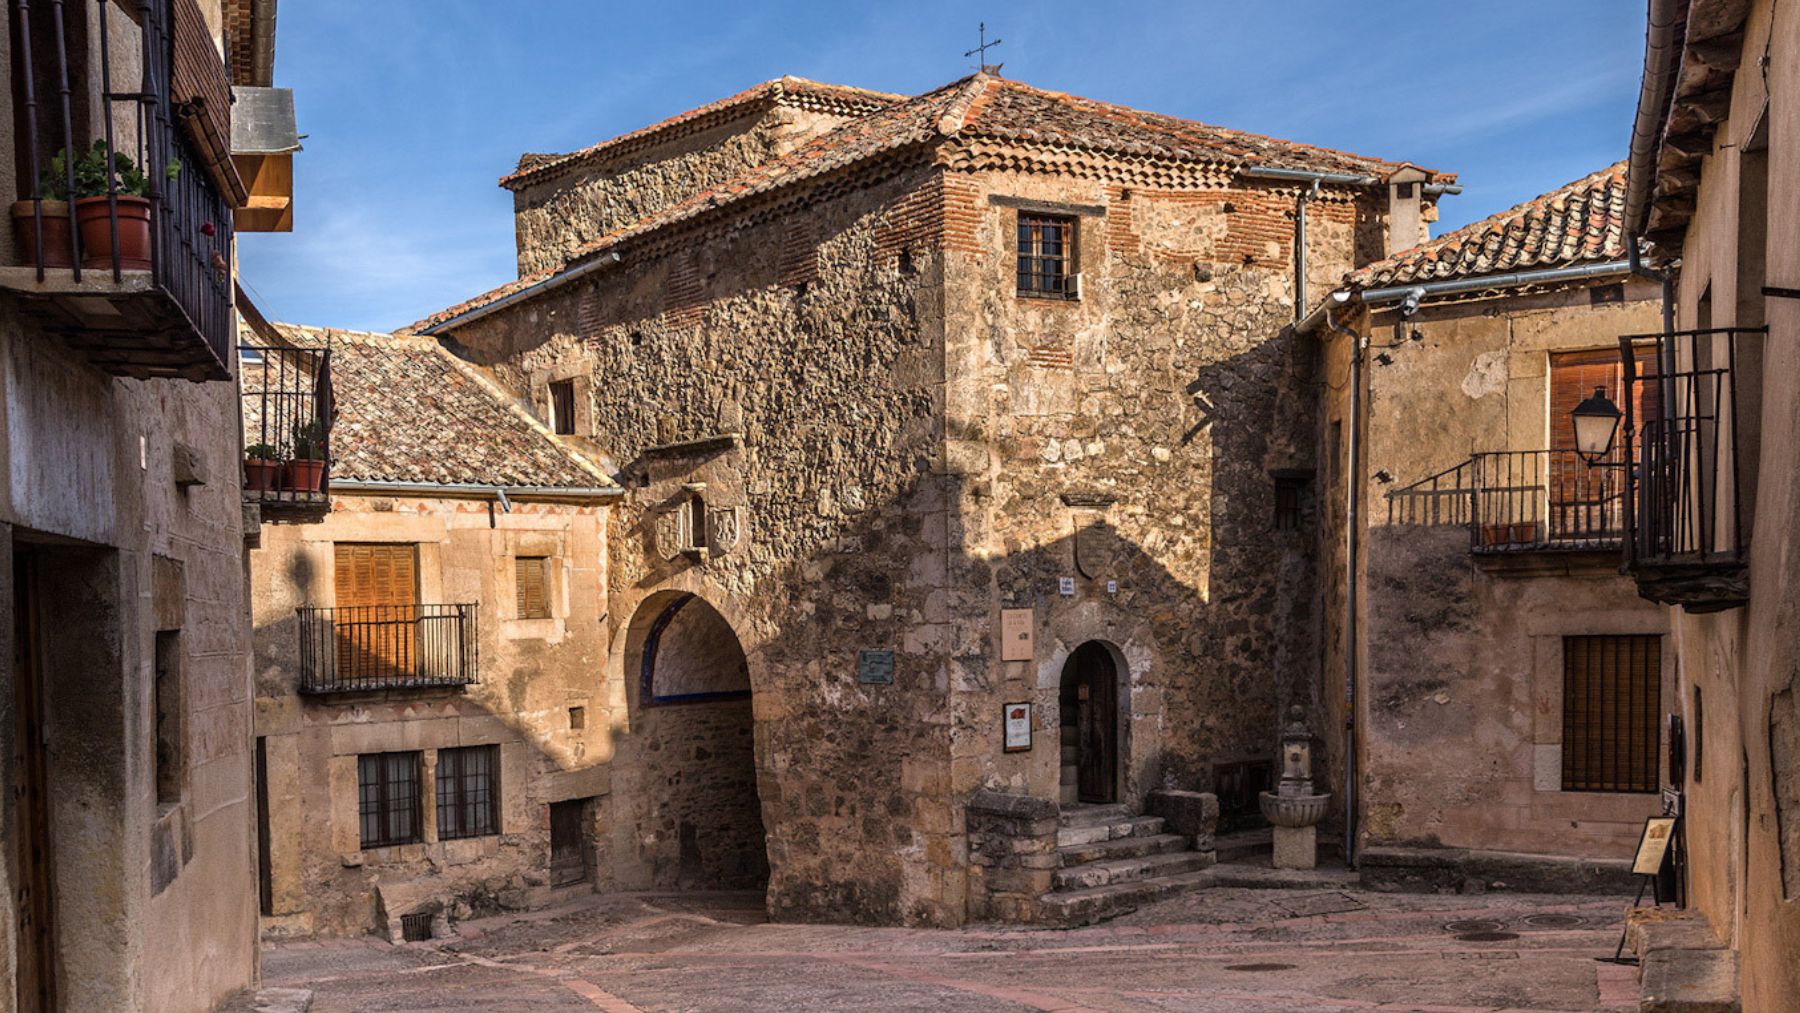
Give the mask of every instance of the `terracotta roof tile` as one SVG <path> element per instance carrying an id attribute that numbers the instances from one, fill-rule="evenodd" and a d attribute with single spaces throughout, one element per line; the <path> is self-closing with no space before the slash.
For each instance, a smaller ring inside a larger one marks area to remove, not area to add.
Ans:
<path id="1" fill-rule="evenodd" d="M 1626 254 L 1623 225 L 1626 188 L 1626 162 L 1621 162 L 1514 207 L 1363 268 L 1349 275 L 1349 283 L 1365 288 L 1560 267 L 1623 258 Z"/>
<path id="2" fill-rule="evenodd" d="M 330 345 L 332 387 L 337 414 L 330 437 L 332 479 L 443 484 L 472 484 L 586 489 L 615 487 L 600 469 L 560 442 L 494 382 L 428 338 L 277 324 L 284 337 L 300 348 Z"/>
<path id="3" fill-rule="evenodd" d="M 875 111 L 837 127 L 781 157 L 757 165 L 733 179 L 580 246 L 560 264 L 510 282 L 402 329 L 408 333 L 427 329 L 547 281 L 576 264 L 622 242 L 746 198 L 860 162 L 907 145 L 957 137 L 984 137 L 1012 143 L 1039 144 L 1207 164 L 1272 166 L 1380 176 L 1405 164 L 1300 144 L 1059 93 L 980 73 Z M 1455 176 L 1427 171 L 1431 177 L 1448 180 Z"/>

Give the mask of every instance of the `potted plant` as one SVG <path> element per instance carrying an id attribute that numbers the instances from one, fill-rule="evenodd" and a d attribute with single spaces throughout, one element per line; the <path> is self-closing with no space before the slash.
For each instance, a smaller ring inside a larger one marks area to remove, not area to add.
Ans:
<path id="1" fill-rule="evenodd" d="M 151 209 L 148 178 L 127 154 L 113 151 L 109 160 L 105 141 L 97 140 L 75 165 L 75 212 L 83 253 L 83 267 L 107 268 L 113 264 L 113 200 L 117 205 L 119 267 L 124 269 L 148 271 L 151 267 Z M 171 181 L 180 174 L 180 161 L 171 159 L 166 171 Z"/>
<path id="2" fill-rule="evenodd" d="M 282 468 L 278 460 L 278 451 L 275 446 L 264 443 L 256 443 L 245 448 L 245 490 L 255 492 L 269 492 L 278 489 Z"/>
<path id="3" fill-rule="evenodd" d="M 285 484 L 291 491 L 316 492 L 321 490 L 326 454 L 326 438 L 323 424 L 317 420 L 296 425 L 293 433 L 292 458 L 285 466 Z"/>
<path id="4" fill-rule="evenodd" d="M 14 202 L 11 211 L 24 262 L 47 268 L 73 266 L 69 196 L 67 181 L 67 150 L 53 156 L 48 166 L 41 171 L 37 190 L 40 200 L 26 199 Z M 41 206 L 41 231 L 38 223 Z"/>

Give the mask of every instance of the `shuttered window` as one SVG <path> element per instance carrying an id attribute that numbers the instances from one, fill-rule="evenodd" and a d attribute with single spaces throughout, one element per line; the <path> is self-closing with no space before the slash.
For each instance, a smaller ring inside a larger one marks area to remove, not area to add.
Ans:
<path id="1" fill-rule="evenodd" d="M 550 402 L 553 431 L 560 435 L 571 435 L 576 433 L 574 380 L 553 381 L 549 385 Z"/>
<path id="2" fill-rule="evenodd" d="M 1562 789 L 1567 791 L 1654 792 L 1658 790 L 1659 729 L 1658 724 L 1661 654 L 1661 638 L 1653 636 L 1573 636 L 1564 638 Z"/>
<path id="3" fill-rule="evenodd" d="M 1571 411 L 1582 401 L 1591 396 L 1596 388 L 1603 389 L 1614 404 L 1624 407 L 1623 368 L 1619 351 L 1615 349 L 1552 353 L 1550 360 L 1550 405 L 1551 448 L 1572 451 L 1575 445 Z M 1651 382 L 1637 384 L 1634 417 L 1640 429 L 1646 419 L 1653 416 L 1659 403 L 1657 383 Z M 1635 368 L 1639 377 L 1656 373 L 1655 352 L 1645 347 L 1637 352 Z M 1610 459 L 1617 460 L 1622 453 L 1622 432 Z"/>
<path id="4" fill-rule="evenodd" d="M 341 677 L 370 678 L 406 677 L 414 672 L 417 649 L 417 546 L 409 543 L 339 543 L 334 546 L 336 608 L 333 619 L 337 648 L 337 671 Z"/>
<path id="5" fill-rule="evenodd" d="M 438 750 L 436 785 L 438 839 L 445 840 L 490 835 L 499 833 L 499 793 L 498 789 L 499 747 L 493 745 Z"/>
<path id="6" fill-rule="evenodd" d="M 548 558 L 541 556 L 517 556 L 515 560 L 515 616 L 521 619 L 538 619 L 551 617 L 548 593 Z"/>
<path id="7" fill-rule="evenodd" d="M 420 752 L 362 754 L 358 758 L 360 835 L 361 847 L 367 849 L 420 842 L 421 838 L 420 781 Z"/>

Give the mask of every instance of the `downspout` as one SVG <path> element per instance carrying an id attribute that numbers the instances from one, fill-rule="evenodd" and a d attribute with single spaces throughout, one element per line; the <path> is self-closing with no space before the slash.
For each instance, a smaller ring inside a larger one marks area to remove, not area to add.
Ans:
<path id="1" fill-rule="evenodd" d="M 1295 287 L 1294 320 L 1298 323 L 1307 311 L 1307 205 L 1312 199 L 1316 199 L 1319 193 L 1321 180 L 1314 178 L 1309 189 L 1300 190 L 1296 198 Z"/>
<path id="2" fill-rule="evenodd" d="M 1632 236 L 1627 242 L 1630 273 L 1660 283 L 1663 332 L 1665 340 L 1659 343 L 1659 370 L 1662 374 L 1662 404 L 1674 405 L 1673 376 L 1676 368 L 1673 359 L 1673 342 L 1667 339 L 1674 331 L 1674 271 L 1656 271 L 1641 262 L 1640 240 Z"/>
<path id="3" fill-rule="evenodd" d="M 1355 868 L 1357 749 L 1356 695 L 1357 675 L 1358 564 L 1360 551 L 1361 446 L 1362 428 L 1361 402 L 1362 362 L 1367 339 L 1338 324 L 1327 305 L 1323 319 L 1329 329 L 1351 340 L 1350 408 L 1351 422 L 1348 450 L 1346 512 L 1345 729 L 1345 764 L 1344 781 L 1345 827 L 1344 855 L 1347 868 Z"/>

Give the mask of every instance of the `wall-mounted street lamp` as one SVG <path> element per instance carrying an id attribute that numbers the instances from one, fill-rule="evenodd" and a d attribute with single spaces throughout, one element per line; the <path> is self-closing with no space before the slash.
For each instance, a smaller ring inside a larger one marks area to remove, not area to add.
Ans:
<path id="1" fill-rule="evenodd" d="M 1590 465 L 1600 463 L 1609 453 L 1613 445 L 1622 415 L 1620 409 L 1607 397 L 1605 388 L 1597 387 L 1592 395 L 1571 410 L 1577 454 Z"/>

